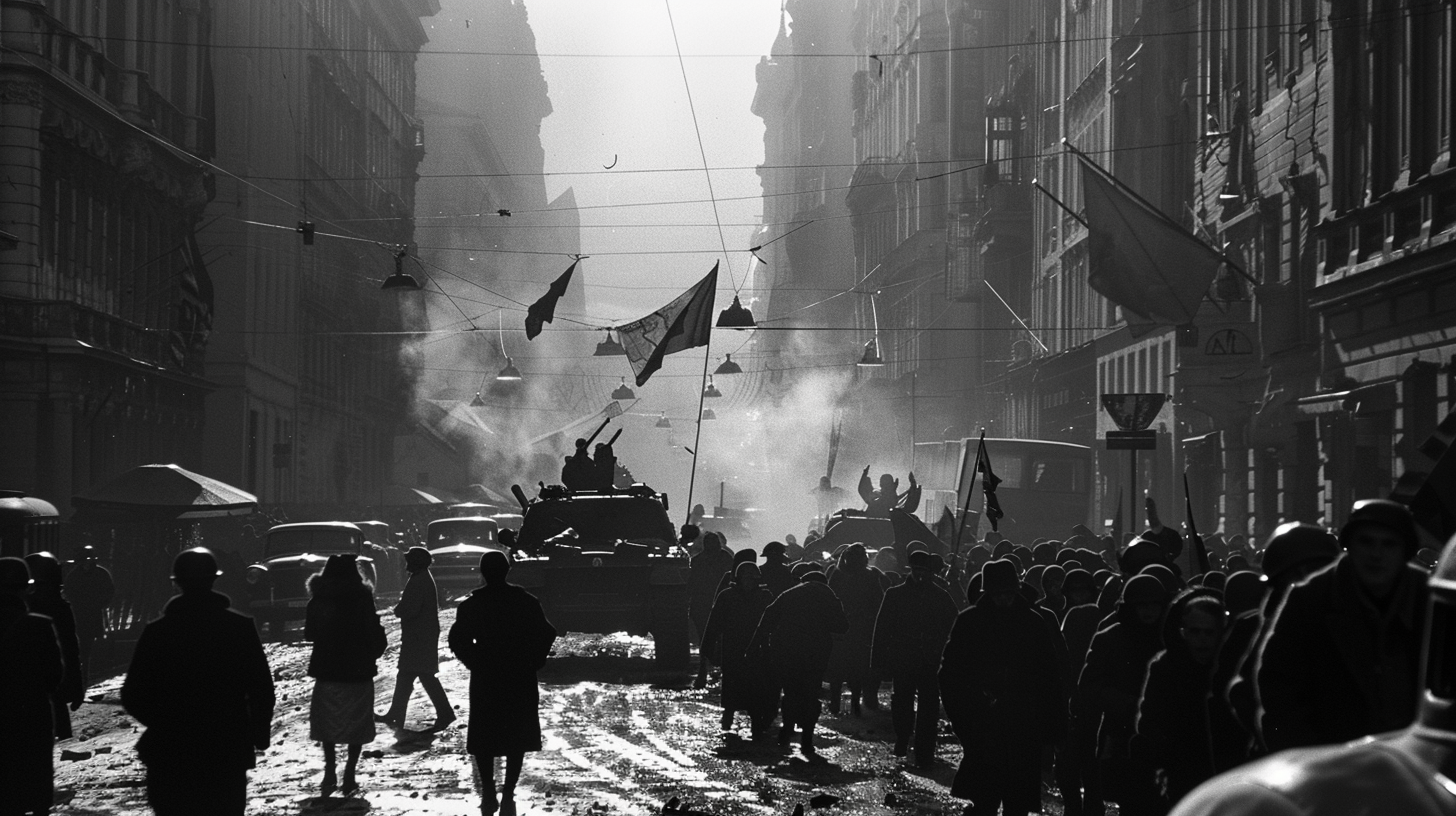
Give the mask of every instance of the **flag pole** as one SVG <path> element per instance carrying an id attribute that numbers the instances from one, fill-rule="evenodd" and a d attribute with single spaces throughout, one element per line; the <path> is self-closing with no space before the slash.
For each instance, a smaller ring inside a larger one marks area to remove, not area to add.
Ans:
<path id="1" fill-rule="evenodd" d="M 978 480 L 974 473 L 978 471 L 973 470 L 972 481 L 967 490 L 967 495 L 963 506 L 960 520 L 955 538 L 955 551 L 958 552 L 964 529 L 966 519 L 969 513 L 970 500 Z M 981 453 L 984 443 L 984 428 L 981 428 L 981 441 L 978 445 L 976 463 L 978 467 Z"/>
<path id="2" fill-rule="evenodd" d="M 698 414 L 695 429 L 692 464 L 685 522 L 690 523 L 692 511 L 698 453 L 701 449 L 700 441 L 702 426 L 702 416 L 705 397 L 709 362 L 711 358 L 711 328 L 708 334 L 709 342 L 704 344 L 705 351 L 702 374 L 700 380 Z"/>

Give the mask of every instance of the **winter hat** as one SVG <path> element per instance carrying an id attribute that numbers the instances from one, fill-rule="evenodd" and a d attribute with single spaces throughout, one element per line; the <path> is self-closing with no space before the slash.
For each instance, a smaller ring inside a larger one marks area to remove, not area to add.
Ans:
<path id="1" fill-rule="evenodd" d="M 1206 588 L 1222 592 L 1225 588 L 1227 576 L 1222 571 L 1216 570 L 1210 570 L 1202 575 L 1201 585 Z"/>
<path id="2" fill-rule="evenodd" d="M 824 572 L 817 570 L 812 570 L 805 573 L 800 580 L 804 583 L 815 582 L 813 583 L 827 584 L 828 580 Z"/>
<path id="3" fill-rule="evenodd" d="M 1165 564 L 1157 563 L 1145 566 L 1138 574 L 1143 575 L 1151 575 L 1158 579 L 1163 585 L 1165 590 L 1170 597 L 1178 592 L 1183 588 L 1174 571 Z"/>
<path id="4" fill-rule="evenodd" d="M 782 556 L 786 555 L 787 549 L 785 543 L 778 541 L 769 541 L 763 548 L 762 554 L 766 561 L 774 556 Z"/>
<path id="5" fill-rule="evenodd" d="M 1340 532 L 1339 541 L 1342 548 L 1348 549 L 1350 534 L 1355 528 L 1365 525 L 1376 525 L 1384 527 L 1396 533 L 1404 542 L 1407 560 L 1413 557 L 1419 546 L 1419 539 L 1412 514 L 1403 504 L 1387 499 L 1364 499 L 1356 502 L 1349 517 Z"/>
<path id="6" fill-rule="evenodd" d="M 1065 583 L 1066 571 L 1059 565 L 1054 564 L 1046 567 L 1041 574 L 1040 585 L 1044 594 L 1052 587 L 1064 587 Z"/>
<path id="7" fill-rule="evenodd" d="M 411 548 L 404 554 L 404 559 L 407 566 L 412 566 L 416 565 L 429 566 L 432 562 L 433 558 L 429 550 L 423 547 L 416 546 Z"/>
<path id="8" fill-rule="evenodd" d="M 997 559 L 986 564 L 982 567 L 981 574 L 983 584 L 982 588 L 985 593 L 1014 592 L 1018 590 L 1020 582 L 1017 576 L 1017 568 L 1012 562 L 1006 559 Z"/>
<path id="9" fill-rule="evenodd" d="M 31 579 L 38 583 L 47 583 L 60 584 L 64 580 L 59 560 L 52 554 L 45 550 L 25 555 L 24 560 L 28 568 Z"/>
<path id="10" fill-rule="evenodd" d="M 1032 550 L 1032 559 L 1035 564 L 1045 565 L 1054 563 L 1057 552 L 1057 544 L 1048 541 L 1036 545 Z"/>
<path id="11" fill-rule="evenodd" d="M 1164 551 L 1156 542 L 1140 538 L 1133 541 L 1119 556 L 1119 562 L 1124 572 L 1130 574 L 1137 574 L 1150 564 L 1162 562 L 1165 558 Z"/>
<path id="12" fill-rule="evenodd" d="M 1270 535 L 1263 554 L 1262 567 L 1264 581 L 1276 580 L 1290 569 L 1310 561 L 1317 561 L 1321 564 L 1329 563 L 1340 555 L 1342 544 L 1324 529 L 1315 525 L 1299 522 L 1289 522 L 1278 526 Z M 1345 530 L 1351 528 L 1347 523 Z"/>
<path id="13" fill-rule="evenodd" d="M 1153 576 L 1146 574 L 1140 574 L 1135 576 L 1126 583 L 1122 589 L 1121 600 L 1124 605 L 1147 603 L 1163 603 L 1168 599 L 1169 594 L 1163 583 Z"/>
<path id="14" fill-rule="evenodd" d="M 1015 545 L 1008 540 L 1001 539 L 992 546 L 991 552 L 992 558 L 1001 558 L 1012 553 Z"/>
<path id="15" fill-rule="evenodd" d="M 1224 588 L 1224 597 L 1225 605 L 1231 617 L 1257 608 L 1264 594 L 1265 589 L 1260 576 L 1253 571 L 1243 570 L 1229 575 Z"/>
<path id="16" fill-rule="evenodd" d="M 210 588 L 213 582 L 222 573 L 212 552 L 205 548 L 197 547 L 184 550 L 175 557 L 172 569 L 172 579 L 185 591 L 190 588 Z"/>
<path id="17" fill-rule="evenodd" d="M 1039 594 L 1042 581 L 1042 576 L 1047 566 L 1040 564 L 1034 564 L 1027 569 L 1023 579 L 1024 583 L 1038 590 Z"/>
<path id="18" fill-rule="evenodd" d="M 761 573 L 757 564 L 750 561 L 741 561 L 734 570 L 734 581 L 742 584 L 751 578 L 753 582 L 757 583 L 761 577 Z"/>
<path id="19" fill-rule="evenodd" d="M 917 568 L 932 569 L 933 565 L 931 556 L 929 552 L 924 550 L 917 550 L 909 554 L 908 563 L 911 568 Z"/>
<path id="20" fill-rule="evenodd" d="M 1069 563 L 1077 560 L 1077 553 L 1075 549 L 1071 548 L 1065 548 L 1058 551 L 1054 559 L 1055 563 L 1061 565 L 1066 568 Z"/>

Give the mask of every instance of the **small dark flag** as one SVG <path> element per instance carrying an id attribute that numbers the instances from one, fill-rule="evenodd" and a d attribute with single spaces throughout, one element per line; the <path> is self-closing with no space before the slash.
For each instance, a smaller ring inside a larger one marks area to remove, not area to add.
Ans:
<path id="1" fill-rule="evenodd" d="M 998 520 L 1005 516 L 995 492 L 1001 480 L 994 474 L 985 445 L 983 432 L 978 446 L 976 470 L 982 474 L 982 490 L 985 497 L 985 514 L 993 531 L 998 531 Z"/>
<path id="2" fill-rule="evenodd" d="M 544 323 L 553 322 L 556 304 L 566 292 L 573 273 L 580 260 L 573 262 L 569 268 L 552 283 L 547 293 L 531 305 L 525 318 L 526 335 L 529 341 L 540 334 Z"/>
<path id="3" fill-rule="evenodd" d="M 618 334 L 636 376 L 636 385 L 643 386 L 654 372 L 660 368 L 665 355 L 708 344 L 713 323 L 712 309 L 716 290 L 718 267 L 716 263 L 711 272 L 692 287 L 658 310 L 629 324 L 617 327 Z"/>

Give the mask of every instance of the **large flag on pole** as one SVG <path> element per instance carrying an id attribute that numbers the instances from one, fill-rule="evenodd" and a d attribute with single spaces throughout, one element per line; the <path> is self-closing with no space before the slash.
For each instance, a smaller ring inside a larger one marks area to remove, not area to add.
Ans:
<path id="1" fill-rule="evenodd" d="M 663 357 L 669 354 L 709 344 L 718 271 L 716 262 L 711 272 L 694 286 L 663 307 L 640 319 L 617 328 L 618 334 L 636 376 L 636 385 L 641 386 L 661 367 Z"/>
<path id="2" fill-rule="evenodd" d="M 982 489 L 985 500 L 985 514 L 994 532 L 998 530 L 998 522 L 1004 515 L 996 495 L 996 490 L 1001 480 L 994 474 L 985 444 L 984 431 L 982 431 L 978 446 L 976 470 L 982 474 Z"/>
<path id="3" fill-rule="evenodd" d="M 1199 306 L 1225 259 L 1158 209 L 1135 194 L 1080 151 L 1072 150 L 1080 166 L 1090 245 L 1089 286 L 1108 299 L 1139 318 L 1159 324 L 1184 325 L 1192 322 Z"/>
<path id="4" fill-rule="evenodd" d="M 529 341 L 541 333 L 544 323 L 553 322 L 555 308 L 560 298 L 566 293 L 570 280 L 579 261 L 578 259 L 552 283 L 547 293 L 542 296 L 529 307 L 525 318 L 526 336 Z"/>

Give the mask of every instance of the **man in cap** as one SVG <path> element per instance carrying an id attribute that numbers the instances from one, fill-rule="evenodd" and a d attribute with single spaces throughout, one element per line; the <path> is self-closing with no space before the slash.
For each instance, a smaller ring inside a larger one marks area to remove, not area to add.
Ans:
<path id="1" fill-rule="evenodd" d="M 762 584 L 776 597 L 794 585 L 798 581 L 792 575 L 788 562 L 786 544 L 778 541 L 771 541 L 764 546 L 762 553 L 764 563 L 760 566 Z"/>
<path id="2" fill-rule="evenodd" d="M 904 582 L 886 589 L 875 621 L 871 652 L 871 667 L 878 675 L 891 677 L 893 684 L 890 706 L 895 737 L 894 756 L 907 756 L 913 736 L 916 761 L 922 768 L 933 764 L 940 709 L 940 694 L 937 674 L 945 644 L 959 611 L 948 593 L 935 582 L 933 560 L 929 551 L 917 550 L 909 554 L 909 572 Z"/>
<path id="3" fill-rule="evenodd" d="M 1428 596 L 1425 571 L 1408 563 L 1419 546 L 1413 517 L 1403 505 L 1385 499 L 1357 501 L 1338 538 L 1345 552 L 1332 563 L 1291 588 L 1274 617 L 1256 663 L 1257 693 L 1264 709 L 1260 726 L 1264 742 L 1271 751 L 1344 741 L 1405 726 L 1414 716 L 1424 610 Z"/>
<path id="4" fill-rule="evenodd" d="M 791 742 L 796 727 L 801 729 L 801 751 L 810 757 L 816 754 L 812 734 L 822 709 L 819 696 L 829 662 L 833 636 L 849 631 L 850 622 L 839 599 L 829 587 L 824 573 L 812 568 L 802 576 L 800 583 L 783 593 L 766 608 L 757 626 L 747 651 L 750 661 L 757 660 L 766 667 L 773 682 L 782 690 L 780 744 L 786 746 Z"/>
<path id="5" fill-rule="evenodd" d="M 441 731 L 457 718 L 446 693 L 437 675 L 440 626 L 438 613 L 439 595 L 436 583 L 429 568 L 433 557 L 425 547 L 412 547 L 405 553 L 405 565 L 410 575 L 393 614 L 401 620 L 401 643 L 394 694 L 391 706 L 385 714 L 376 716 L 377 721 L 399 727 L 403 727 L 415 680 L 418 679 L 434 707 L 435 719 L 430 731 Z"/>
<path id="6" fill-rule="evenodd" d="M 947 716 L 965 751 L 951 788 L 951 795 L 970 800 L 964 812 L 968 816 L 1019 816 L 1040 810 L 1040 754 L 1042 746 L 1057 742 L 1066 725 L 1066 702 L 1053 631 L 1020 592 L 1017 571 L 1010 561 L 998 558 L 981 569 L 983 595 L 957 617 L 947 641 L 938 677 Z"/>
<path id="7" fill-rule="evenodd" d="M 97 551 L 92 545 L 81 547 L 75 566 L 67 576 L 65 582 L 67 599 L 71 602 L 76 621 L 76 629 L 83 682 L 89 686 L 89 663 L 92 650 L 96 640 L 104 637 L 106 628 L 105 615 L 115 593 L 114 581 L 108 569 L 99 565 Z"/>
<path id="8" fill-rule="evenodd" d="M 126 711 L 146 728 L 136 747 L 146 769 L 147 794 L 157 816 L 197 813 L 201 802 L 209 813 L 242 816 L 246 803 L 247 771 L 255 766 L 254 752 L 268 748 L 275 697 L 272 676 L 256 629 L 249 618 L 230 609 L 230 599 L 212 589 L 219 572 L 214 555 L 205 548 L 192 548 L 177 555 L 171 577 L 181 592 L 166 604 L 162 616 L 147 625 L 138 642 L 120 695 Z"/>
<path id="9" fill-rule="evenodd" d="M 1337 745 L 1289 750 L 1237 768 L 1204 783 L 1176 805 L 1171 816 L 1298 816 L 1302 814 L 1400 814 L 1404 816 L 1444 816 L 1453 812 L 1452 778 L 1456 778 L 1456 664 L 1450 660 L 1450 634 L 1456 624 L 1456 541 L 1451 540 L 1429 580 L 1428 600 L 1423 606 L 1422 668 L 1411 691 L 1420 702 L 1411 722 L 1404 730 Z"/>

